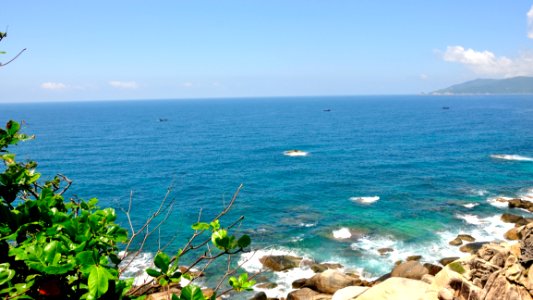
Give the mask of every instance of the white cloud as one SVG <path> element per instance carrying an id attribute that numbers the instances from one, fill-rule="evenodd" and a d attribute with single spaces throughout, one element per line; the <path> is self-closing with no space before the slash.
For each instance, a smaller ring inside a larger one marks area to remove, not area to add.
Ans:
<path id="1" fill-rule="evenodd" d="M 138 88 L 138 84 L 134 81 L 109 81 L 109 85 L 110 85 L 115 88 L 126 89 L 134 89 Z"/>
<path id="2" fill-rule="evenodd" d="M 489 51 L 478 51 L 471 49 L 466 49 L 461 46 L 448 46 L 443 55 L 443 60 L 450 62 L 457 62 L 465 65 L 477 74 L 501 77 L 509 77 L 518 76 L 533 75 L 533 53 L 524 53 L 518 57 L 512 59 L 504 56 L 497 57 L 495 54 Z"/>
<path id="3" fill-rule="evenodd" d="M 527 37 L 531 39 L 533 39 L 533 5 L 532 5 L 530 10 L 527 13 Z"/>
<path id="4" fill-rule="evenodd" d="M 427 80 L 429 79 L 429 75 L 422 73 L 424 74 L 420 74 L 419 78 L 422 80 Z"/>
<path id="5" fill-rule="evenodd" d="M 62 90 L 67 88 L 67 85 L 63 84 L 65 83 L 55 82 L 45 82 L 40 85 L 41 88 L 49 90 Z"/>
<path id="6" fill-rule="evenodd" d="M 183 87 L 188 88 L 193 87 L 194 84 L 191 82 L 185 82 L 180 85 Z"/>

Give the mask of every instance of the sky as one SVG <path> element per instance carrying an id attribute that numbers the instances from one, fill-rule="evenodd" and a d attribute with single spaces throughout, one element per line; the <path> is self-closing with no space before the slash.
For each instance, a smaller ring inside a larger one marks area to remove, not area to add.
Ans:
<path id="1" fill-rule="evenodd" d="M 533 74 L 533 0 L 526 0 L 434 0 L 360 1 L 292 0 L 174 0 L 146 1 L 136 0 L 48 1 L 2 0 L 0 7 L 0 31 L 7 31 L 7 37 L 0 42 L 0 63 L 6 63 L 22 49 L 27 49 L 18 59 L 0 68 L 0 102 L 78 101 L 84 100 L 221 98 L 230 97 L 417 94 L 432 91 L 475 78 L 502 78 Z"/>

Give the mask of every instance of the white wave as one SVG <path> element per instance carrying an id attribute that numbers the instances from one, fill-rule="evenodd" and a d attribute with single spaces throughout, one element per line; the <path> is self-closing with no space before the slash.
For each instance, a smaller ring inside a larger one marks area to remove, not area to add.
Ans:
<path id="1" fill-rule="evenodd" d="M 464 220 L 467 223 L 473 225 L 480 225 L 483 223 L 481 219 L 477 216 L 472 214 L 455 214 L 456 218 Z"/>
<path id="2" fill-rule="evenodd" d="M 293 291 L 292 286 L 292 282 L 299 279 L 312 277 L 315 273 L 309 267 L 311 259 L 296 251 L 280 248 L 276 249 L 264 249 L 242 254 L 240 258 L 239 263 L 243 269 L 250 273 L 255 273 L 264 270 L 263 266 L 259 260 L 262 257 L 268 255 L 290 255 L 304 258 L 300 267 L 281 272 L 274 272 L 273 275 L 274 276 L 273 281 L 279 285 L 276 288 L 270 289 L 263 289 L 254 287 L 254 290 L 259 291 L 263 291 L 270 298 L 280 298 L 285 297 L 289 292 Z"/>
<path id="3" fill-rule="evenodd" d="M 518 155 L 500 154 L 494 154 L 489 156 L 492 157 L 490 158 L 497 159 L 507 160 L 520 161 L 533 161 L 533 158 L 525 156 Z"/>
<path id="4" fill-rule="evenodd" d="M 508 208 L 508 200 L 514 199 L 513 198 L 501 196 L 496 196 L 498 197 L 491 197 L 487 199 L 487 202 L 491 205 L 500 208 Z"/>
<path id="5" fill-rule="evenodd" d="M 370 204 L 375 202 L 379 200 L 381 198 L 378 196 L 367 196 L 365 197 L 350 197 L 349 200 L 356 202 L 358 202 L 364 204 Z"/>
<path id="6" fill-rule="evenodd" d="M 518 196 L 520 199 L 528 201 L 533 202 L 533 188 L 529 188 L 524 191 L 520 193 L 519 194 Z"/>
<path id="7" fill-rule="evenodd" d="M 475 207 L 479 205 L 479 203 L 466 203 L 468 204 L 464 204 L 462 205 L 466 208 L 469 208 L 470 209 Z"/>
<path id="8" fill-rule="evenodd" d="M 302 156 L 307 156 L 309 153 L 305 151 L 299 150 L 287 150 L 289 151 L 284 151 L 283 154 L 287 156 L 295 157 Z"/>
<path id="9" fill-rule="evenodd" d="M 303 223 L 303 222 L 299 224 L 300 227 L 304 227 L 308 228 L 310 227 L 314 227 L 318 224 L 316 223 Z"/>
<path id="10" fill-rule="evenodd" d="M 145 271 L 145 270 L 153 265 L 153 254 L 148 252 L 143 252 L 134 258 L 128 255 L 124 259 L 118 267 L 123 267 L 129 263 L 128 267 L 126 268 L 124 273 L 122 273 L 122 278 L 134 278 L 134 285 L 140 285 L 152 279 Z M 124 254 L 123 250 L 119 253 L 119 257 L 122 257 Z"/>
<path id="11" fill-rule="evenodd" d="M 469 190 L 469 193 L 473 195 L 480 196 L 484 196 L 488 194 L 489 192 L 487 190 L 483 189 L 473 189 Z"/>
<path id="12" fill-rule="evenodd" d="M 334 238 L 337 239 L 348 239 L 352 237 L 352 235 L 349 229 L 345 227 L 344 227 L 337 230 L 333 230 L 332 233 Z"/>

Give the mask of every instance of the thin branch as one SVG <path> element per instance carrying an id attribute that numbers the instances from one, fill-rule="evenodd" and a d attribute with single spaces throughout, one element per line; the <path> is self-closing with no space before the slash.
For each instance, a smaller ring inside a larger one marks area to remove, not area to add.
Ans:
<path id="1" fill-rule="evenodd" d="M 2 67 L 7 65 L 19 57 L 23 52 L 27 50 L 25 47 L 24 49 L 23 49 L 13 58 L 7 62 L 2 64 L 3 63 L 0 63 L 0 67 Z"/>
<path id="2" fill-rule="evenodd" d="M 72 179 L 71 181 L 69 178 L 62 174 L 57 174 L 57 176 L 61 177 L 67 184 L 59 194 L 59 195 L 63 195 L 70 187 L 72 183 Z"/>

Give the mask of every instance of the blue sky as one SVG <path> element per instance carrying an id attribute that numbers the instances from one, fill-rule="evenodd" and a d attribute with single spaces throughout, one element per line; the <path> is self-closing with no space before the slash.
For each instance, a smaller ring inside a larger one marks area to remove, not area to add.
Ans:
<path id="1" fill-rule="evenodd" d="M 3 0 L 0 9 L 0 32 L 8 25 L 8 37 L 0 43 L 0 49 L 9 53 L 0 56 L 0 62 L 6 62 L 22 48 L 28 49 L 20 58 L 10 64 L 0 68 L 0 102 L 224 97 L 388 94 L 416 94 L 430 91 L 475 78 L 498 78 L 533 74 L 533 1 L 452 0 L 430 1 L 340 1 L 291 0 L 245 1 L 143 1 L 137 0 L 43 1 Z"/>

